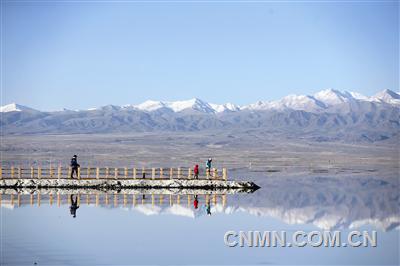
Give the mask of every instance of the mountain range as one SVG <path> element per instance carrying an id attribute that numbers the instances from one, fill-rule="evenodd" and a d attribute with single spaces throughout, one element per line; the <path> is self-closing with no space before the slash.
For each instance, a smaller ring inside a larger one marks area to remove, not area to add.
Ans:
<path id="1" fill-rule="evenodd" d="M 399 120 L 400 94 L 389 90 L 382 91 L 371 97 L 364 96 L 358 93 L 328 89 L 319 92 L 313 95 L 289 95 L 277 101 L 259 101 L 250 105 L 239 106 L 231 103 L 221 104 L 208 103 L 196 98 L 184 101 L 178 101 L 170 102 L 149 100 L 137 105 L 126 105 L 122 106 L 110 105 L 84 110 L 41 111 L 14 103 L 0 107 L 1 116 L 0 123 L 2 134 L 61 134 L 127 132 L 221 130 L 229 129 L 246 131 L 256 129 L 266 134 L 273 132 L 290 137 L 306 137 L 321 141 L 338 140 L 374 141 L 391 139 L 397 136 L 400 128 Z"/>

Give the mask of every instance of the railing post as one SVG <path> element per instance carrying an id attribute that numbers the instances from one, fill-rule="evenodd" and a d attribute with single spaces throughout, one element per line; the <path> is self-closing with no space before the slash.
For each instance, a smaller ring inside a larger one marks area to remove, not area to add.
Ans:
<path id="1" fill-rule="evenodd" d="M 217 168 L 213 168 L 213 175 L 214 179 L 217 179 L 218 175 Z"/>
<path id="2" fill-rule="evenodd" d="M 2 166 L 0 166 L 0 179 L 4 178 L 2 176 Z"/>
<path id="3" fill-rule="evenodd" d="M 189 179 L 192 178 L 192 169 L 190 168 L 188 168 L 188 177 Z"/>
<path id="4" fill-rule="evenodd" d="M 179 166 L 178 171 L 178 175 L 177 173 L 178 176 L 178 180 L 181 176 L 181 169 Z"/>
<path id="5" fill-rule="evenodd" d="M 152 178 L 154 181 L 155 177 L 155 168 L 152 168 Z"/>
<path id="6" fill-rule="evenodd" d="M 68 174 L 67 178 L 70 178 L 71 177 L 71 173 L 72 169 L 71 167 L 68 167 Z"/>
<path id="7" fill-rule="evenodd" d="M 77 171 L 78 179 L 79 181 L 81 177 L 81 174 L 80 171 L 81 173 L 80 169 L 81 169 L 79 166 Z"/>
<path id="8" fill-rule="evenodd" d="M 128 178 L 128 169 L 126 166 L 124 169 L 124 177 L 127 178 Z"/>
<path id="9" fill-rule="evenodd" d="M 19 165 L 18 170 L 18 178 L 21 179 L 21 174 L 22 176 L 21 172 L 21 168 Z"/>
<path id="10" fill-rule="evenodd" d="M 11 166 L 11 178 L 14 178 L 14 166 Z"/>
<path id="11" fill-rule="evenodd" d="M 96 169 L 96 179 L 99 179 L 99 174 L 100 170 L 98 166 Z"/>
<path id="12" fill-rule="evenodd" d="M 173 179 L 173 168 L 170 168 L 170 179 Z"/>
<path id="13" fill-rule="evenodd" d="M 59 165 L 58 168 L 58 179 L 62 178 L 61 177 L 61 171 L 62 173 L 61 165 Z"/>
<path id="14" fill-rule="evenodd" d="M 137 177 L 137 169 L 135 168 L 133 168 L 133 178 L 136 179 Z"/>
<path id="15" fill-rule="evenodd" d="M 31 179 L 35 178 L 34 177 L 34 168 L 35 167 L 31 166 Z"/>
<path id="16" fill-rule="evenodd" d="M 52 178 L 53 176 L 53 172 L 51 164 L 50 163 L 49 170 L 49 177 Z"/>
<path id="17" fill-rule="evenodd" d="M 223 178 L 226 182 L 227 180 L 227 168 L 223 168 Z"/>
<path id="18" fill-rule="evenodd" d="M 87 178 L 90 178 L 90 172 L 91 170 L 89 166 L 87 168 Z"/>
<path id="19" fill-rule="evenodd" d="M 117 179 L 118 177 L 118 168 L 115 168 L 114 171 L 114 178 Z"/>
<path id="20" fill-rule="evenodd" d="M 41 179 L 41 168 L 42 167 L 38 166 L 38 179 Z"/>
<path id="21" fill-rule="evenodd" d="M 160 168 L 159 171 L 160 175 L 160 179 L 164 178 L 163 177 L 163 168 Z"/>
<path id="22" fill-rule="evenodd" d="M 206 178 L 209 179 L 210 175 L 210 170 L 208 167 L 206 170 Z"/>
<path id="23" fill-rule="evenodd" d="M 107 179 L 109 176 L 109 167 L 106 167 L 105 171 L 105 175 Z"/>

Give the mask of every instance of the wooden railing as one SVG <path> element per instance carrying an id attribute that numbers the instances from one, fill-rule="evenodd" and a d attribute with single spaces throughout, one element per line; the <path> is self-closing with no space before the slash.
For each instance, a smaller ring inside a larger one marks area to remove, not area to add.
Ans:
<path id="1" fill-rule="evenodd" d="M 115 168 L 105 167 L 79 167 L 76 174 L 74 172 L 74 178 L 81 179 L 140 179 L 144 178 L 159 179 L 194 179 L 195 177 L 192 168 L 137 168 L 119 167 Z M 31 178 L 32 179 L 51 179 L 56 178 L 61 179 L 71 178 L 72 167 L 61 167 L 63 166 L 43 168 L 39 166 L 21 167 L 10 166 L 12 167 L 6 168 L 0 167 L 0 179 L 4 178 L 21 179 Z M 209 170 L 202 169 L 199 175 L 199 179 L 216 179 L 227 180 L 227 168 L 220 170 L 213 168 Z"/>

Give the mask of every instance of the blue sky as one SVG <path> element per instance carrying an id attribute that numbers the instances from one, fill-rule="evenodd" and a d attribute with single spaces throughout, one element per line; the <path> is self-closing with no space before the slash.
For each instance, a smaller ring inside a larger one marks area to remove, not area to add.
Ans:
<path id="1" fill-rule="evenodd" d="M 202 2 L 149 2 L 112 2 L 40 1 L 2 1 L 2 104 L 15 102 L 44 110 L 51 110 L 65 108 L 82 109 L 109 104 L 136 104 L 148 99 L 163 100 L 179 100 L 197 97 L 210 102 L 246 104 L 261 100 L 274 100 L 289 94 L 311 94 L 326 88 L 356 91 L 370 96 L 382 89 L 399 90 L 399 1 L 357 2 L 262 2 Z"/>

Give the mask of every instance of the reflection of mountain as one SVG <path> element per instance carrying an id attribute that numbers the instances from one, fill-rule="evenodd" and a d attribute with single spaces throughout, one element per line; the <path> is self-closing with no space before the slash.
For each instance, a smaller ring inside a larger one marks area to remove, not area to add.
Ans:
<path id="1" fill-rule="evenodd" d="M 95 204 L 107 208 L 120 208 L 141 213 L 145 215 L 174 215 L 192 218 L 197 218 L 206 215 L 205 204 L 210 199 L 212 214 L 232 214 L 242 212 L 257 216 L 276 218 L 288 224 L 312 224 L 323 230 L 350 229 L 368 225 L 384 230 L 400 229 L 400 203 L 399 182 L 398 178 L 344 177 L 310 177 L 265 177 L 255 180 L 263 188 L 251 194 L 215 195 L 199 195 L 199 209 L 193 209 L 193 193 L 189 196 L 181 195 L 162 195 L 157 194 L 141 196 L 136 194 L 108 194 L 100 193 L 87 195 L 81 194 L 80 204 Z M 2 207 L 12 208 L 18 205 L 18 201 L 22 205 L 40 205 L 39 195 L 35 194 L 11 195 L 2 195 Z M 57 191 L 53 191 L 52 200 L 48 191 L 40 196 L 42 204 L 51 203 L 58 204 Z M 61 204 L 65 204 L 68 196 L 64 193 L 61 198 Z"/>
<path id="2" fill-rule="evenodd" d="M 190 208 L 182 205 L 175 205 L 166 207 L 154 206 L 147 204 L 145 205 L 139 205 L 134 208 L 134 210 L 144 214 L 147 215 L 153 215 L 168 214 L 186 217 L 193 218 L 194 218 L 205 215 L 205 211 L 203 207 L 199 207 L 199 209 Z"/>
<path id="3" fill-rule="evenodd" d="M 278 178 L 268 178 L 256 181 L 261 184 L 262 189 L 246 197 L 234 196 L 234 200 L 230 199 L 230 203 L 237 203 L 237 208 L 245 210 L 254 215 L 275 217 L 289 224 L 298 224 L 311 223 L 322 229 L 333 229 L 352 228 L 367 224 L 386 230 L 390 230 L 400 225 L 400 210 L 399 183 L 397 178 L 346 177 L 332 177 L 328 178 L 312 177 L 303 177 L 289 178 L 282 177 Z"/>
<path id="4" fill-rule="evenodd" d="M 400 201 L 399 182 L 397 178 L 346 177 L 299 177 L 291 178 L 287 177 L 267 178 L 261 178 L 255 181 L 263 187 L 253 194 L 228 196 L 226 208 L 220 204 L 212 205 L 212 213 L 223 213 L 228 214 L 243 212 L 258 216 L 276 218 L 288 224 L 312 224 L 321 229 L 328 230 L 351 228 L 358 228 L 364 225 L 370 225 L 385 231 L 400 228 Z M 172 214 L 190 217 L 197 217 L 192 208 L 188 208 L 183 205 L 179 208 L 167 206 L 159 209 L 154 214 Z"/>

